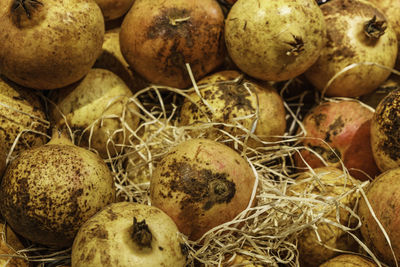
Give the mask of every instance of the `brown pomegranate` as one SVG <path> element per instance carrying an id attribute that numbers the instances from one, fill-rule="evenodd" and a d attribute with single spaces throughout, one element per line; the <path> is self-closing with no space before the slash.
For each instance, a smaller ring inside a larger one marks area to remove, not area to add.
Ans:
<path id="1" fill-rule="evenodd" d="M 400 147 L 399 140 L 400 134 L 399 130 L 400 122 L 400 89 L 398 88 L 391 92 L 381 100 L 376 109 L 371 124 L 371 145 L 373 154 L 376 162 L 380 170 L 383 172 L 400 166 Z"/>
<path id="2" fill-rule="evenodd" d="M 9 79 L 23 86 L 36 89 L 52 89 L 64 87 L 77 81 L 87 74 L 100 54 L 101 50 L 105 27 L 102 12 L 94 0 L 1 0 L 0 5 L 0 72 Z"/>
<path id="3" fill-rule="evenodd" d="M 367 1 L 372 3 L 379 9 L 384 13 L 396 33 L 397 38 L 399 42 L 398 43 L 399 51 L 400 49 L 400 15 L 399 17 L 400 11 L 400 1 L 398 0 L 367 0 Z M 396 69 L 400 69 L 400 54 L 398 53 L 396 64 Z"/>
<path id="4" fill-rule="evenodd" d="M 370 138 L 370 128 L 373 111 L 357 101 L 340 101 L 338 102 L 329 102 L 323 103 L 317 106 L 310 111 L 303 120 L 303 125 L 306 131 L 306 135 L 302 143 L 306 148 L 311 149 L 323 158 L 327 165 L 341 168 L 341 160 L 349 170 L 351 175 L 357 179 L 364 180 L 369 179 L 363 172 L 369 175 L 372 179 L 380 172 L 375 162 L 372 153 Z M 306 167 L 305 162 L 313 168 L 324 166 L 324 163 L 312 152 L 304 148 L 296 157 L 297 166 Z"/>
<path id="5" fill-rule="evenodd" d="M 358 211 L 362 224 L 360 230 L 365 243 L 379 259 L 390 266 L 396 266 L 395 261 L 400 262 L 400 217 L 398 216 L 400 207 L 400 197 L 399 193 L 400 187 L 399 181 L 400 173 L 400 168 L 394 168 L 384 172 L 375 179 L 369 186 L 366 192 L 366 196 L 368 200 L 369 204 L 362 197 L 360 201 Z M 383 227 L 391 244 L 389 244 L 382 230 Z M 392 246 L 394 254 L 393 256 L 390 246 Z M 378 225 L 377 220 L 382 224 Z"/>
<path id="6" fill-rule="evenodd" d="M 212 140 L 204 139 L 190 139 L 179 144 L 166 154 L 156 168 L 150 180 L 150 191 L 151 203 L 165 212 L 173 219 L 182 233 L 192 240 L 197 240 L 210 229 L 223 223 L 230 221 L 248 206 L 251 196 L 255 181 L 254 173 L 248 163 L 237 152 L 225 145 Z"/>
<path id="7" fill-rule="evenodd" d="M 261 141 L 270 142 L 281 140 L 276 136 L 283 136 L 286 129 L 286 113 L 283 100 L 274 87 L 266 84 L 262 85 L 253 80 L 246 78 L 241 78 L 241 73 L 237 71 L 221 71 L 208 76 L 199 81 L 201 98 L 194 91 L 188 94 L 190 96 L 184 100 L 180 114 L 180 121 L 181 125 L 200 125 L 208 122 L 208 118 L 211 122 L 224 123 L 231 126 L 223 126 L 219 125 L 215 127 L 206 129 L 200 129 L 199 132 L 205 137 L 209 139 L 214 139 L 223 140 L 223 135 L 219 130 L 223 129 L 239 139 L 244 140 L 246 133 L 243 129 L 244 127 L 249 133 L 255 125 L 254 133 L 260 141 L 250 137 L 247 141 L 247 145 L 254 148 L 265 145 Z M 243 127 L 231 127 L 239 124 Z M 203 101 L 207 101 L 209 106 L 206 106 Z M 257 117 L 257 124 L 254 124 Z"/>
<path id="8" fill-rule="evenodd" d="M 189 63 L 195 79 L 199 79 L 223 63 L 224 59 L 224 42 L 223 38 L 224 20 L 224 15 L 217 1 L 213 0 L 137 0 L 133 5 L 122 23 L 120 35 L 120 45 L 122 54 L 131 67 L 149 81 L 153 83 L 181 88 L 185 88 L 191 86 L 191 80 L 185 63 Z"/>
<path id="9" fill-rule="evenodd" d="M 373 5 L 365 1 L 355 0 L 331 0 L 321 6 L 327 26 L 327 35 L 328 41 L 322 50 L 319 58 L 305 73 L 306 77 L 316 88 L 327 96 L 356 97 L 370 93 L 386 80 L 390 74 L 390 70 L 371 64 L 372 63 L 385 66 L 387 68 L 394 68 L 398 48 L 398 44 L 395 31 L 382 12 Z M 351 68 L 346 71 L 346 67 Z"/>

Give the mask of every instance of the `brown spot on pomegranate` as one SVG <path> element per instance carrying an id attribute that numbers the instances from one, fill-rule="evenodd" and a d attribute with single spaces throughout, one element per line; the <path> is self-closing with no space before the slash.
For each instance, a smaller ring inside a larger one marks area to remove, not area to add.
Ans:
<path id="1" fill-rule="evenodd" d="M 400 90 L 396 90 L 383 99 L 381 104 L 379 108 L 377 108 L 375 117 L 380 118 L 378 121 L 379 126 L 386 138 L 382 138 L 380 145 L 381 150 L 385 151 L 389 155 L 391 159 L 396 160 L 400 159 L 400 145 L 398 140 L 400 140 L 400 131 L 399 133 L 400 125 L 400 116 L 398 116 L 400 109 Z"/>
<path id="2" fill-rule="evenodd" d="M 194 165 L 175 161 L 173 164 L 169 165 L 170 170 L 173 170 L 175 177 L 179 177 L 179 179 L 170 181 L 170 187 L 172 191 L 179 191 L 184 193 L 188 196 L 181 202 L 181 209 L 188 209 L 191 203 L 203 202 L 203 210 L 209 210 L 214 204 L 221 203 L 229 203 L 235 194 L 235 184 L 231 181 L 227 180 L 227 175 L 223 173 L 215 173 L 207 169 L 199 169 Z"/>
<path id="3" fill-rule="evenodd" d="M 342 130 L 344 126 L 345 125 L 343 120 L 341 116 L 339 116 L 330 126 L 329 124 L 328 130 L 325 137 L 325 141 L 327 142 L 331 142 L 331 136 L 335 136 L 342 132 Z"/>
<path id="4" fill-rule="evenodd" d="M 325 120 L 327 116 L 324 114 L 318 113 L 320 114 L 316 114 L 312 116 L 313 119 L 317 127 L 319 128 L 322 122 Z"/>

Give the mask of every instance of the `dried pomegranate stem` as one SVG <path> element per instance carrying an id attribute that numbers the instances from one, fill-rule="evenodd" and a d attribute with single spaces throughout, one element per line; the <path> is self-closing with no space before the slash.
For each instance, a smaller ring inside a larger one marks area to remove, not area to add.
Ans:
<path id="1" fill-rule="evenodd" d="M 43 5 L 40 1 L 36 0 L 14 0 L 14 2 L 12 8 L 13 10 L 17 10 L 18 8 L 22 8 L 29 19 L 31 18 L 31 14 L 32 14 L 31 10 L 36 8 L 41 5 L 42 7 Z"/>
<path id="2" fill-rule="evenodd" d="M 386 21 L 385 20 L 379 21 L 376 20 L 376 16 L 374 14 L 374 17 L 370 20 L 365 23 L 364 30 L 365 33 L 368 38 L 377 39 L 378 39 L 384 34 L 387 27 Z"/>
<path id="3" fill-rule="evenodd" d="M 143 219 L 142 221 L 138 222 L 135 216 L 133 219 L 133 228 L 132 237 L 135 243 L 140 247 L 144 247 L 151 248 L 152 234 L 145 220 Z"/>
<path id="4" fill-rule="evenodd" d="M 285 53 L 287 54 L 285 55 L 291 56 L 295 56 L 299 55 L 300 52 L 304 51 L 304 43 L 301 37 L 296 36 L 292 34 L 293 39 L 294 40 L 286 43 L 291 46 L 291 49 Z"/>

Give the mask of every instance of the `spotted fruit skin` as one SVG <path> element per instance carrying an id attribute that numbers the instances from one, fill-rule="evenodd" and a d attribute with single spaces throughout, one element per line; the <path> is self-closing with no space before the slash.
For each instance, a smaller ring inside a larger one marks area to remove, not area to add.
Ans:
<path id="1" fill-rule="evenodd" d="M 360 180 L 366 180 L 370 178 L 375 178 L 380 172 L 376 164 L 372 153 L 371 144 L 371 122 L 374 112 L 357 101 L 340 101 L 338 102 L 325 102 L 313 108 L 302 121 L 306 134 L 302 142 L 303 145 L 313 150 L 324 159 L 327 165 L 341 168 L 341 160 L 352 176 Z M 297 166 L 306 167 L 305 161 L 311 168 L 321 167 L 325 164 L 312 152 L 306 149 L 302 149 L 300 153 L 296 155 L 296 160 Z M 364 171 L 369 177 L 363 173 Z"/>
<path id="2" fill-rule="evenodd" d="M 77 81 L 87 74 L 102 51 L 102 46 L 105 29 L 104 19 L 100 7 L 92 0 L 54 0 L 38 1 L 42 3 L 37 5 L 29 3 L 34 1 L 25 1 L 30 11 L 29 18 L 21 6 L 13 10 L 13 1 L 0 1 L 0 40 L 9 40 L 0 43 L 0 72 L 9 79 L 23 86 L 40 90 L 61 88 Z"/>
<path id="3" fill-rule="evenodd" d="M 240 78 L 242 74 L 238 71 L 226 70 L 207 76 L 198 82 L 201 97 L 195 92 L 188 93 L 189 97 L 184 99 L 180 114 L 180 122 L 182 126 L 191 125 L 200 125 L 209 121 L 234 125 L 239 124 L 250 132 L 255 122 L 256 118 L 258 118 L 254 133 L 261 141 L 276 141 L 280 139 L 276 136 L 283 136 L 286 129 L 286 113 L 283 99 L 272 86 L 266 85 L 262 85 L 252 80 Z M 220 130 L 222 129 L 239 138 L 244 138 L 247 133 L 238 127 L 228 127 L 218 126 L 218 127 L 207 129 L 207 133 L 204 129 L 199 130 L 199 134 L 209 139 L 213 139 L 222 138 Z M 247 145 L 254 148 L 264 144 L 250 137 L 247 141 Z M 203 103 L 207 102 L 208 106 Z"/>
<path id="4" fill-rule="evenodd" d="M 49 128 L 49 122 L 47 121 L 45 109 L 41 102 L 40 97 L 31 90 L 18 85 L 1 76 L 0 81 L 0 111 L 0 139 L 4 140 L 4 145 L 1 149 L 5 149 L 4 153 L 8 153 L 13 148 L 12 156 L 16 156 L 20 151 L 34 147 L 40 146 L 46 143 L 46 135 Z"/>
<path id="5" fill-rule="evenodd" d="M 79 231 L 72 246 L 71 261 L 72 266 L 79 267 L 114 266 L 168 266 L 181 267 L 186 266 L 186 261 L 187 251 L 177 227 L 171 218 L 161 210 L 153 206 L 131 202 L 118 202 L 109 205 L 85 222 Z M 141 236 L 139 232 L 134 230 L 134 217 L 137 222 L 144 222 L 150 234 L 151 238 L 147 235 L 146 241 L 150 241 L 148 245 L 144 246 L 137 242 L 132 236 Z"/>
<path id="6" fill-rule="evenodd" d="M 36 243 L 57 248 L 70 246 L 80 226 L 88 219 L 103 207 L 115 201 L 115 189 L 112 175 L 107 166 L 97 155 L 85 149 L 73 145 L 53 144 L 47 144 L 43 146 L 23 151 L 15 160 L 10 163 L 2 180 L 0 192 L 0 208 L 1 212 L 15 232 Z"/>
<path id="7" fill-rule="evenodd" d="M 223 63 L 225 56 L 225 49 L 223 36 L 224 28 L 224 16 L 222 10 L 217 1 L 213 0 L 141 0 L 135 2 L 124 18 L 120 33 L 120 45 L 122 54 L 132 69 L 152 83 L 181 88 L 186 88 L 192 85 L 186 64 L 188 63 L 196 81 L 212 71 Z"/>
<path id="8" fill-rule="evenodd" d="M 55 104 L 50 107 L 49 117 L 61 128 L 67 125 L 75 132 L 78 140 L 77 145 L 90 149 L 95 149 L 102 158 L 106 159 L 110 156 L 114 156 L 121 152 L 123 147 L 129 144 L 127 127 L 133 130 L 137 128 L 139 124 L 139 108 L 130 99 L 133 95 L 129 87 L 115 74 L 109 70 L 98 68 L 92 68 L 86 76 L 79 83 L 63 88 L 63 90 L 53 90 L 49 95 L 50 100 Z"/>
<path id="9" fill-rule="evenodd" d="M 360 228 L 363 239 L 366 244 L 378 258 L 390 266 L 395 266 L 395 260 L 391 251 L 392 248 L 397 261 L 397 263 L 400 259 L 400 246 L 399 242 L 400 238 L 400 233 L 398 230 L 400 222 L 400 217 L 397 215 L 400 208 L 400 196 L 397 192 L 400 190 L 398 181 L 400 174 L 400 168 L 395 168 L 384 172 L 373 181 L 369 186 L 366 192 L 366 196 L 373 211 L 374 211 L 374 216 L 372 213 L 364 198 L 361 199 L 357 213 L 360 217 L 362 223 Z M 392 247 L 389 246 L 383 233 L 381 226 L 385 230 L 390 240 Z M 376 221 L 376 220 L 380 220 L 381 228 Z"/>
<path id="10" fill-rule="evenodd" d="M 225 38 L 228 53 L 238 68 L 247 74 L 255 78 L 268 81 L 281 81 L 293 78 L 303 73 L 316 61 L 326 41 L 326 26 L 322 12 L 314 0 L 291 1 L 287 0 L 272 1 L 266 0 L 238 0 L 229 11 L 225 25 Z"/>
<path id="11" fill-rule="evenodd" d="M 306 78 L 320 91 L 324 92 L 326 96 L 351 97 L 358 97 L 372 92 L 389 77 L 391 73 L 389 69 L 394 67 L 398 48 L 398 43 L 394 29 L 390 23 L 384 24 L 386 28 L 383 33 L 379 38 L 371 38 L 366 35 L 365 28 L 366 23 L 374 19 L 379 22 L 386 22 L 386 16 L 374 6 L 365 1 L 353 0 L 332 0 L 320 6 L 323 13 L 327 26 L 327 43 L 323 48 L 318 59 L 305 73 Z M 381 67 L 369 64 L 370 65 L 362 64 L 367 62 L 385 66 Z M 333 77 L 336 77 L 329 86 L 325 88 Z M 352 66 L 352 68 L 343 73 L 347 66 Z M 342 72 L 342 74 L 334 76 Z"/>
<path id="12" fill-rule="evenodd" d="M 166 154 L 157 166 L 150 183 L 150 194 L 152 204 L 167 213 L 176 223 L 180 231 L 191 239 L 196 240 L 213 227 L 231 220 L 248 206 L 255 181 L 255 176 L 249 164 L 236 152 L 227 146 L 212 140 L 204 139 L 191 139 L 181 143 Z"/>
<path id="13" fill-rule="evenodd" d="M 400 90 L 396 89 L 383 98 L 376 108 L 371 125 L 371 143 L 373 155 L 378 166 L 381 171 L 389 170 L 400 166 L 400 146 L 398 141 L 400 137 L 399 131 L 400 123 L 400 118 L 399 114 L 400 110 Z"/>
<path id="14" fill-rule="evenodd" d="M 369 0 L 367 1 L 373 4 L 374 4 L 377 8 L 381 10 L 387 18 L 389 22 L 392 26 L 395 32 L 396 32 L 397 40 L 400 40 L 400 20 L 398 19 L 398 15 L 400 12 L 400 1 L 394 0 Z M 400 69 L 400 53 L 398 53 L 396 63 L 396 69 Z M 398 42 L 398 47 L 400 52 L 400 42 Z"/>

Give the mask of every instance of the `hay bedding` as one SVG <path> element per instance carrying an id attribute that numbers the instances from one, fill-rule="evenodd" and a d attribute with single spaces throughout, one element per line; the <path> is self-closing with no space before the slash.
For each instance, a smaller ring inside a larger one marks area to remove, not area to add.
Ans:
<path id="1" fill-rule="evenodd" d="M 315 194 L 306 198 L 288 193 L 288 187 L 296 184 L 296 170 L 293 163 L 293 156 L 302 147 L 298 145 L 305 134 L 300 121 L 307 111 L 319 101 L 336 101 L 324 98 L 301 79 L 297 78 L 286 82 L 273 84 L 285 99 L 285 106 L 287 113 L 287 130 L 284 136 L 280 136 L 280 141 L 272 142 L 263 142 L 265 146 L 254 149 L 247 147 L 246 143 L 249 138 L 258 138 L 252 133 L 253 129 L 243 129 L 240 118 L 233 124 L 224 123 L 222 128 L 220 123 L 211 121 L 195 126 L 179 126 L 177 120 L 180 106 L 189 91 L 174 88 L 152 85 L 139 91 L 130 99 L 140 107 L 141 123 L 137 129 L 123 128 L 130 140 L 121 153 L 106 160 L 113 172 L 117 189 L 117 197 L 119 201 L 131 201 L 150 204 L 149 193 L 149 179 L 158 161 L 167 153 L 168 149 L 182 141 L 196 137 L 202 137 L 205 131 L 213 128 L 221 132 L 217 140 L 234 148 L 249 162 L 256 177 L 256 185 L 253 191 L 252 199 L 257 199 L 256 205 L 245 210 L 232 221 L 216 227 L 208 232 L 198 241 L 190 241 L 182 236 L 188 251 L 187 266 L 225 266 L 234 263 L 237 259 L 245 257 L 255 266 L 299 266 L 298 238 L 305 229 L 314 229 L 316 233 L 318 223 L 324 222 L 335 228 L 339 228 L 347 232 L 360 246 L 358 253 L 371 256 L 380 266 L 385 266 L 376 259 L 374 255 L 359 239 L 357 232 L 361 224 L 355 212 L 355 206 L 347 207 L 340 204 L 340 199 L 346 197 L 346 193 L 334 199 Z M 70 249 L 53 251 L 25 240 L 27 248 L 18 252 L 19 257 L 24 257 L 38 266 L 54 266 L 69 265 Z M 333 212 L 339 215 L 339 208 L 347 210 L 356 221 L 355 226 L 342 225 L 338 215 L 333 219 L 326 216 Z M 228 127 L 241 128 L 245 134 L 238 136 L 233 136 L 224 129 Z M 352 187 L 348 193 L 356 191 L 365 196 L 364 189 L 368 182 Z M 71 135 L 78 141 L 79 137 L 70 129 Z M 200 90 L 193 79 L 193 90 Z M 258 115 L 254 114 L 255 123 Z M 343 168 L 345 176 L 347 171 Z"/>

